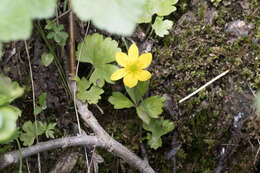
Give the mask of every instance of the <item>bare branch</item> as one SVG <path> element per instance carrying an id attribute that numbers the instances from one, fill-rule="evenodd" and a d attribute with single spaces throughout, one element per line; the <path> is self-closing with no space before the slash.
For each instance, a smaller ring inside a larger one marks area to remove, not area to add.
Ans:
<path id="1" fill-rule="evenodd" d="M 98 147 L 107 148 L 106 144 L 100 139 L 98 137 L 94 136 L 89 136 L 85 135 L 83 136 L 78 136 L 62 138 L 58 139 L 50 140 L 46 142 L 41 142 L 35 145 L 26 148 L 22 148 L 22 156 L 23 158 L 28 157 L 41 152 L 55 149 L 60 147 L 65 148 L 74 146 L 93 145 L 97 146 Z M 19 159 L 19 150 L 15 151 L 9 152 L 3 155 L 0 155 L 0 170 L 13 163 L 17 163 Z"/>
<path id="2" fill-rule="evenodd" d="M 102 128 L 95 117 L 92 113 L 93 112 L 89 111 L 87 103 L 83 103 L 76 99 L 76 103 L 78 108 L 79 113 L 81 117 L 86 123 L 94 132 L 94 133 L 104 141 L 108 147 L 107 150 L 110 152 L 126 161 L 128 164 L 138 169 L 140 172 L 145 173 L 154 173 L 156 172 L 152 169 L 147 161 L 143 160 L 136 155 L 114 139 Z M 72 87 L 75 87 L 75 82 L 74 85 L 72 83 Z"/>

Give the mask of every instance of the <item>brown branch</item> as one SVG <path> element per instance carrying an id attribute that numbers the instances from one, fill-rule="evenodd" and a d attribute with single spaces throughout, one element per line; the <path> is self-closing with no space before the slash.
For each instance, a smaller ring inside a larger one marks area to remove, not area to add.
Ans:
<path id="1" fill-rule="evenodd" d="M 50 140 L 46 142 L 41 142 L 35 145 L 26 148 L 22 148 L 22 156 L 23 158 L 28 157 L 41 152 L 55 149 L 60 147 L 65 148 L 75 146 L 81 146 L 90 145 L 104 148 L 108 148 L 108 146 L 99 138 L 95 136 L 90 136 L 85 135 L 81 136 L 78 136 L 62 138 L 58 139 Z M 4 168 L 13 163 L 17 163 L 19 160 L 19 150 L 15 151 L 9 152 L 3 155 L 0 155 L 0 170 Z"/>
<path id="2" fill-rule="evenodd" d="M 155 173 L 155 171 L 150 167 L 149 163 L 145 160 L 143 160 L 136 155 L 114 139 L 102 128 L 95 117 L 89 109 L 87 104 L 80 101 L 76 99 L 76 104 L 78 108 L 79 113 L 84 121 L 94 132 L 98 137 L 104 141 L 108 147 L 107 150 L 110 152 L 126 161 L 128 164 L 138 169 L 140 172 L 145 173 Z M 76 85 L 74 81 L 71 86 L 72 88 L 77 86 Z"/>
<path id="3" fill-rule="evenodd" d="M 74 78 L 76 74 L 76 68 L 75 51 L 75 32 L 74 15 L 72 11 L 72 9 L 69 14 L 69 46 L 70 62 L 70 77 Z M 71 4 L 70 2 L 69 4 Z M 71 8 L 71 5 L 70 6 Z"/>

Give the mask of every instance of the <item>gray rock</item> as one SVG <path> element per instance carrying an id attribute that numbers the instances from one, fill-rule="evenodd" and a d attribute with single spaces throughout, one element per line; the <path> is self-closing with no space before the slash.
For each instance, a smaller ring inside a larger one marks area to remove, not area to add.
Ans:
<path id="1" fill-rule="evenodd" d="M 246 22 L 241 20 L 238 20 L 230 22 L 225 25 L 225 32 L 234 34 L 235 36 L 239 37 L 248 36 L 250 31 L 254 28 L 254 25 L 250 23 L 248 24 L 246 24 Z"/>

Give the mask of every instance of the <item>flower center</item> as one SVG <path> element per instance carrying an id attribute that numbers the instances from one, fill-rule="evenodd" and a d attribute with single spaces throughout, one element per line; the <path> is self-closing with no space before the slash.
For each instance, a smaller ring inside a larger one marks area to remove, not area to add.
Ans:
<path id="1" fill-rule="evenodd" d="M 138 65 L 137 64 L 133 64 L 129 66 L 128 69 L 130 72 L 136 72 L 138 69 Z"/>

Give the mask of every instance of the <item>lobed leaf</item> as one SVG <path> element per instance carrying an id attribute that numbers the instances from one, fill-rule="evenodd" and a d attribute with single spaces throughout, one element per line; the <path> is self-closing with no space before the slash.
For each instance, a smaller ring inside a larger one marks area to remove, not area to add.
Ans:
<path id="1" fill-rule="evenodd" d="M 152 96 L 148 98 L 147 98 L 138 106 L 138 110 L 137 112 L 139 117 L 143 117 L 140 119 L 143 119 L 144 117 L 155 118 L 159 118 L 159 116 L 162 112 L 163 111 L 162 109 L 164 105 L 163 103 L 164 99 L 163 97 L 159 98 L 158 96 Z M 149 124 L 150 123 L 146 121 L 146 123 L 147 123 Z M 146 119 L 148 118 L 144 118 Z"/>
<path id="2" fill-rule="evenodd" d="M 148 90 L 149 86 L 149 80 L 147 81 L 143 81 L 145 82 L 139 81 L 138 83 L 135 87 L 131 88 L 125 87 L 128 94 L 134 103 L 137 105 L 142 98 Z"/>
<path id="3" fill-rule="evenodd" d="M 104 93 L 104 90 L 96 86 L 92 86 L 89 91 L 86 92 L 86 98 L 89 104 L 97 104 L 98 102 L 101 98 L 101 97 L 100 95 Z"/>
<path id="4" fill-rule="evenodd" d="M 165 37 L 164 36 L 169 34 L 169 31 L 168 30 L 172 28 L 173 22 L 169 20 L 163 20 L 163 17 L 161 17 L 157 16 L 153 25 L 152 26 L 152 27 L 154 30 L 156 34 L 157 35 L 161 37 Z"/>
<path id="5" fill-rule="evenodd" d="M 114 92 L 113 91 L 112 96 L 109 97 L 108 101 L 112 104 L 114 105 L 114 109 L 118 109 L 129 108 L 133 107 L 134 105 L 127 97 L 120 92 Z"/>
<path id="6" fill-rule="evenodd" d="M 144 11 L 143 15 L 139 18 L 139 23 L 150 23 L 154 14 L 156 14 L 160 16 L 166 16 L 175 11 L 176 11 L 176 7 L 174 5 L 179 1 L 177 0 L 148 0 L 144 7 Z"/>
<path id="7" fill-rule="evenodd" d="M 85 39 L 85 41 L 79 44 L 78 47 L 76 54 L 77 59 L 81 62 L 85 62 L 90 63 L 94 66 L 94 70 L 95 69 L 90 78 L 90 82 L 97 86 L 102 87 L 103 86 L 105 81 L 109 83 L 113 83 L 110 79 L 111 74 L 116 70 L 118 69 L 118 67 L 114 65 L 108 63 L 115 61 L 115 53 L 121 51 L 120 47 L 119 49 L 118 47 L 118 43 L 110 38 L 109 37 L 104 39 L 102 35 L 96 33 L 92 35 L 88 35 Z"/>
<path id="8" fill-rule="evenodd" d="M 151 120 L 149 124 L 143 123 L 143 128 L 146 130 L 151 132 L 152 133 L 148 133 L 147 136 L 148 142 L 151 148 L 156 149 L 162 146 L 162 141 L 161 137 L 164 135 L 168 133 L 174 129 L 174 123 L 168 120 L 164 120 L 163 118 L 161 119 L 151 119 Z"/>

